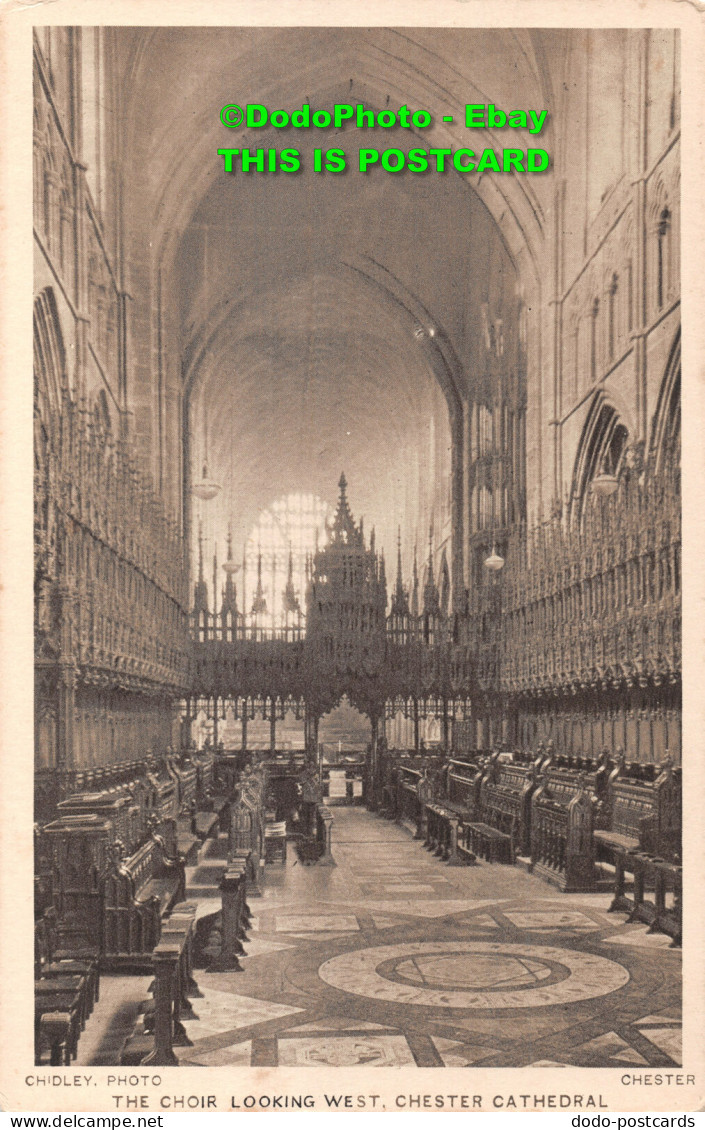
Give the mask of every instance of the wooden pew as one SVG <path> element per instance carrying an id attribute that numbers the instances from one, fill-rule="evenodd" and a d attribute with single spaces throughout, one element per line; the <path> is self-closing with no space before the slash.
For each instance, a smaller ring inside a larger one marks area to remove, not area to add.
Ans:
<path id="1" fill-rule="evenodd" d="M 612 862 L 615 849 L 626 852 L 640 850 L 670 858 L 680 855 L 682 809 L 680 775 L 675 772 L 671 763 L 667 760 L 658 776 L 653 766 L 650 781 L 643 773 L 640 777 L 629 775 L 623 759 L 611 775 L 608 783 L 605 822 L 608 826 L 596 829 L 594 836 L 599 856 Z M 635 766 L 631 773 L 639 771 Z"/>
<path id="2" fill-rule="evenodd" d="M 144 1002 L 140 1016 L 133 1032 L 123 1046 L 120 1059 L 121 1065 L 133 1065 L 170 1066 L 179 1063 L 173 1051 L 174 1046 L 191 1046 L 182 1023 L 181 1016 L 195 1016 L 188 995 L 195 995 L 196 986 L 192 976 L 192 955 L 196 905 L 191 903 L 176 905 L 169 925 L 165 923 L 164 935 L 155 948 L 151 960 L 154 977 L 152 988 L 152 999 Z"/>
<path id="3" fill-rule="evenodd" d="M 461 841 L 459 851 L 472 862 L 478 857 L 483 858 L 488 862 L 494 863 L 513 864 L 514 860 L 511 836 L 487 824 L 480 822 L 462 823 L 461 832 Z"/>
<path id="4" fill-rule="evenodd" d="M 86 978 L 88 990 L 92 1002 L 98 1002 L 100 994 L 100 972 L 98 956 L 79 959 L 64 956 L 57 948 L 58 937 L 56 912 L 53 906 L 48 908 L 35 922 L 34 935 L 34 973 L 35 979 L 48 978 L 78 975 Z"/>
<path id="5" fill-rule="evenodd" d="M 449 819 L 451 815 L 451 810 L 435 802 L 427 802 L 425 806 L 426 812 L 426 837 L 423 845 L 436 855 L 445 860 L 449 859 L 451 848 L 451 832 Z"/>
<path id="6" fill-rule="evenodd" d="M 117 858 L 104 881 L 103 906 L 104 935 L 101 962 L 104 968 L 116 969 L 148 967 L 149 955 L 160 939 L 162 919 L 168 915 L 174 906 L 185 898 L 185 868 L 182 860 L 167 853 L 164 838 L 153 832 L 149 839 L 129 858 Z"/>
<path id="7" fill-rule="evenodd" d="M 76 1055 L 81 1033 L 99 995 L 99 972 L 97 960 L 77 961 L 55 959 L 56 924 L 54 911 L 51 907 L 35 924 L 35 1063 L 42 1064 L 46 1052 L 51 1065 L 68 1065 Z"/>
<path id="8" fill-rule="evenodd" d="M 462 759 L 451 757 L 417 784 L 417 794 L 420 798 L 424 789 L 431 791 L 431 798 L 424 802 L 425 813 L 420 825 L 425 837 L 424 846 L 452 866 L 476 862 L 474 853 L 464 845 L 461 834 L 463 823 L 479 818 L 479 787 L 483 771 L 482 766 L 466 758 Z"/>
<path id="9" fill-rule="evenodd" d="M 42 831 L 52 853 L 52 895 L 57 917 L 57 957 L 81 959 L 100 956 L 103 968 L 138 967 L 158 941 L 161 919 L 175 903 L 184 898 L 185 874 L 183 861 L 176 853 L 176 823 L 171 817 L 159 823 L 155 808 L 150 805 L 146 838 L 130 851 L 125 843 L 115 836 L 115 826 L 121 827 L 128 836 L 136 835 L 142 826 L 142 820 L 133 819 L 120 796 L 110 805 L 103 797 L 98 811 L 110 811 L 110 816 L 100 815 L 85 810 L 85 801 L 81 798 L 82 815 L 66 812 Z"/>
<path id="10" fill-rule="evenodd" d="M 418 826 L 419 820 L 419 805 L 418 784 L 423 774 L 421 768 L 412 768 L 403 764 L 398 767 L 396 807 L 396 820 L 399 824 L 405 819 L 411 821 Z"/>
<path id="11" fill-rule="evenodd" d="M 538 784 L 538 768 L 535 763 L 520 765 L 510 761 L 501 761 L 499 755 L 494 754 L 481 779 L 479 790 L 481 822 L 510 836 L 512 858 L 516 854 L 529 856 L 531 848 L 531 801 Z"/>
<path id="12" fill-rule="evenodd" d="M 593 783 L 581 771 L 577 777 L 572 769 L 561 767 L 556 768 L 550 765 L 546 768 L 542 767 L 540 782 L 531 799 L 531 856 L 533 873 L 566 891 L 586 891 L 595 889 L 596 878 L 595 869 Z"/>
<path id="13" fill-rule="evenodd" d="M 101 954 L 105 967 L 123 967 L 148 954 L 159 939 L 160 921 L 184 895 L 184 860 L 193 863 L 200 837 L 191 831 L 192 819 L 200 836 L 211 835 L 229 813 L 229 799 L 211 792 L 214 780 L 213 756 L 190 754 L 179 757 L 170 754 L 160 760 L 150 755 L 141 762 L 78 774 L 75 779 L 94 788 L 71 796 L 57 805 L 57 818 L 37 831 L 35 851 L 40 871 L 36 887 L 38 911 L 53 904 L 57 915 L 57 951 L 61 957 L 88 958 Z"/>
<path id="14" fill-rule="evenodd" d="M 242 972 L 240 957 L 247 956 L 242 942 L 248 940 L 246 932 L 250 922 L 249 908 L 246 901 L 247 858 L 242 855 L 229 861 L 220 881 L 221 899 L 220 926 L 220 952 L 211 959 L 208 968 L 209 972 Z"/>
<path id="15" fill-rule="evenodd" d="M 265 819 L 264 802 L 266 787 L 266 776 L 263 770 L 253 773 L 247 767 L 236 786 L 236 796 L 230 810 L 229 841 L 229 859 L 243 853 L 248 859 L 247 874 L 247 893 L 255 898 L 261 896 L 262 871 L 265 859 Z"/>
<path id="16" fill-rule="evenodd" d="M 644 852 L 615 849 L 615 871 L 614 898 L 608 910 L 627 912 L 629 922 L 640 921 L 649 925 L 649 932 L 661 932 L 671 936 L 674 946 L 680 946 L 682 939 L 682 868 L 680 864 L 651 856 Z M 632 893 L 627 892 L 626 873 L 633 875 Z M 668 904 L 669 894 L 672 900 Z M 652 898 L 647 897 L 652 892 Z"/>
<path id="17" fill-rule="evenodd" d="M 681 829 L 682 803 L 680 777 L 668 760 L 654 782 L 621 778 L 617 772 L 611 784 L 611 802 L 614 830 L 596 832 L 595 836 L 603 851 L 608 852 L 615 868 L 614 896 L 609 910 L 627 912 L 630 921 L 638 920 L 647 923 L 652 931 L 661 931 L 672 937 L 674 945 L 680 945 L 682 934 L 682 896 Z M 632 894 L 627 893 L 626 876 L 629 872 L 633 876 Z"/>
<path id="18" fill-rule="evenodd" d="M 449 807 L 463 818 L 472 821 L 480 818 L 480 790 L 484 769 L 484 761 L 470 762 L 451 759 L 449 764 L 446 793 Z"/>

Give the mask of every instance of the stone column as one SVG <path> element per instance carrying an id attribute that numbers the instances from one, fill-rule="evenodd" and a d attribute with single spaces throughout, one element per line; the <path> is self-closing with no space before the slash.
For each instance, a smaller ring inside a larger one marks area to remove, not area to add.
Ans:
<path id="1" fill-rule="evenodd" d="M 160 1066 L 179 1065 L 173 1050 L 172 1009 L 179 956 L 178 946 L 160 942 L 153 952 L 154 972 L 154 996 L 155 1006 L 154 1029 L 154 1050 L 143 1061 L 143 1065 Z"/>

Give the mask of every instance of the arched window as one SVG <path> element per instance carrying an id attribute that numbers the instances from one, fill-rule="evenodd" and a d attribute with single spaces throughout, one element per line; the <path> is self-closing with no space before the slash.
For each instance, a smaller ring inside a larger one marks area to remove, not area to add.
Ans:
<path id="1" fill-rule="evenodd" d="M 62 391 L 66 385 L 66 357 L 57 306 L 53 290 L 47 287 L 36 297 L 34 305 L 34 363 L 35 399 L 46 419 L 50 414 L 59 410 Z"/>
<path id="2" fill-rule="evenodd" d="M 262 512 L 246 543 L 243 605 L 246 615 L 251 612 L 258 590 L 258 573 L 261 577 L 261 585 L 267 611 L 258 616 L 258 623 L 264 627 L 276 627 L 287 622 L 287 616 L 294 614 L 293 603 L 285 594 L 292 591 L 303 615 L 305 611 L 306 558 L 325 544 L 327 536 L 326 523 L 329 506 L 316 495 L 303 493 L 294 493 L 278 500 Z M 289 586 L 289 568 L 291 558 L 291 586 Z"/>
<path id="3" fill-rule="evenodd" d="M 604 394 L 600 393 L 595 398 L 586 422 L 576 460 L 573 481 L 573 498 L 579 513 L 583 513 L 586 504 L 591 495 L 591 484 L 598 475 L 608 475 L 618 477 L 622 471 L 629 433 L 615 408 L 605 400 Z"/>

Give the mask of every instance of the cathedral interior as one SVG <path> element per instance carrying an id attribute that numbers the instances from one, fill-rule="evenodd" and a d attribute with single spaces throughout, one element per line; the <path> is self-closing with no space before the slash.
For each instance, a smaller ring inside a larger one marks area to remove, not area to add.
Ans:
<path id="1" fill-rule="evenodd" d="M 669 1068 L 681 1064 L 681 849 L 679 32 L 672 30 L 50 27 L 34 29 L 35 1034 L 37 1064 L 163 1065 Z M 315 172 L 314 149 L 378 147 L 543 145 L 552 157 L 546 173 Z M 219 111 L 234 99 L 275 109 L 343 105 L 429 111 L 430 128 L 355 129 L 225 128 Z M 548 112 L 541 138 L 464 127 L 466 104 Z M 299 173 L 224 171 L 219 147 L 298 148 Z"/>

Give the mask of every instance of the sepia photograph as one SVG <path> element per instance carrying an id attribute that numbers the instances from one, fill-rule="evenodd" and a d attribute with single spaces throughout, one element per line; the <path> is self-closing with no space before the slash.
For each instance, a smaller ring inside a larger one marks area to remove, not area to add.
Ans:
<path id="1" fill-rule="evenodd" d="M 683 876 L 696 861 L 683 850 L 683 786 L 702 753 L 683 737 L 681 606 L 681 27 L 427 26 L 417 8 L 414 26 L 155 26 L 63 20 L 60 3 L 31 28 L 32 152 L 33 494 L 34 723 L 22 772 L 32 783 L 32 874 L 14 889 L 32 908 L 33 992 L 20 1005 L 34 1044 L 19 1074 L 25 1108 L 128 1110 L 128 1092 L 149 1110 L 520 1110 L 697 1109 L 705 1081 L 682 1048 Z M 30 400 L 29 372 L 15 373 L 16 393 Z"/>

